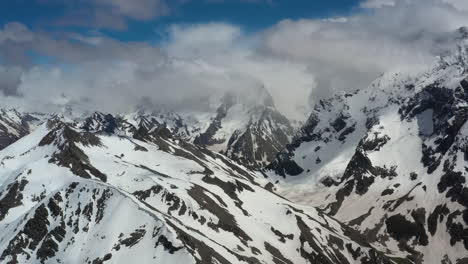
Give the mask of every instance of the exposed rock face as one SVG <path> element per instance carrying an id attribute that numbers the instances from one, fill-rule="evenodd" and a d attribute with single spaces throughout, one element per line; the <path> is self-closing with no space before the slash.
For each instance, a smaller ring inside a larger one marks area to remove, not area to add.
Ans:
<path id="1" fill-rule="evenodd" d="M 266 107 L 259 107 L 252 110 L 251 117 L 246 126 L 240 129 L 236 129 L 227 142 L 227 145 L 222 152 L 236 161 L 250 168 L 257 169 L 261 168 L 269 164 L 284 147 L 289 143 L 294 131 L 288 119 L 273 109 Z"/>
<path id="2" fill-rule="evenodd" d="M 299 206 L 262 187 L 269 182 L 257 172 L 251 171 L 220 154 L 178 139 L 165 129 L 152 129 L 142 126 L 128 135 L 122 134 L 122 122 L 113 125 L 113 119 L 105 115 L 102 121 L 114 128 L 112 133 L 108 126 L 94 125 L 84 126 L 79 122 L 69 122 L 56 118 L 45 123 L 11 147 L 0 152 L 0 263 L 126 263 L 137 261 L 141 263 L 224 263 L 392 263 L 405 261 L 390 257 L 391 253 L 378 250 L 366 242 L 363 238 L 348 227 L 313 208 Z"/>
<path id="3" fill-rule="evenodd" d="M 462 263 L 468 251 L 468 190 L 466 186 L 468 151 L 468 44 L 467 40 L 462 40 L 459 49 L 453 54 L 444 57 L 434 66 L 419 74 L 391 73 L 383 75 L 368 88 L 348 94 L 341 94 L 319 103 L 301 131 L 269 167 L 268 175 L 275 181 L 280 180 L 286 184 L 275 186 L 289 198 L 322 208 L 327 213 L 351 225 L 367 237 L 367 241 L 379 247 L 401 252 L 399 256 L 409 259 L 416 263 Z"/>
<path id="4" fill-rule="evenodd" d="M 0 109 L 0 150 L 5 148 L 27 134 L 39 123 L 42 116 L 21 113 L 13 109 Z"/>
<path id="5" fill-rule="evenodd" d="M 242 164 L 253 169 L 259 169 L 267 165 L 275 158 L 276 154 L 284 148 L 290 141 L 294 133 L 294 129 L 289 120 L 275 109 L 271 96 L 266 93 L 263 103 L 252 105 L 246 105 L 239 102 L 239 100 L 232 96 L 226 96 L 223 100 L 223 104 L 218 108 L 216 116 L 211 120 L 208 128 L 202 129 L 200 134 L 194 137 L 193 142 L 224 154 Z"/>
<path id="6" fill-rule="evenodd" d="M 119 120 L 110 114 L 105 115 L 101 113 L 97 112 L 91 116 L 85 119 L 84 123 L 82 124 L 81 128 L 89 132 L 101 132 L 108 133 L 110 134 L 115 132 L 115 131 L 118 127 L 119 123 L 123 122 L 123 120 Z"/>

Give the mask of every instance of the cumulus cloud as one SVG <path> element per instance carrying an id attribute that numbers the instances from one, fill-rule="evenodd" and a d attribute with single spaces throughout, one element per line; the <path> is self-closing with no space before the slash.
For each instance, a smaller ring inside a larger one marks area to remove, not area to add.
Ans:
<path id="1" fill-rule="evenodd" d="M 400 4 L 407 4 L 414 3 L 421 0 L 366 0 L 360 3 L 361 7 L 368 8 L 381 8 L 387 6 L 394 6 Z M 446 0 L 434 1 L 430 0 L 425 2 L 427 5 L 440 4 L 440 3 L 447 4 L 451 6 L 460 10 L 468 10 L 468 2 L 464 0 Z"/>
<path id="2" fill-rule="evenodd" d="M 317 98 L 338 91 L 363 87 L 382 72 L 398 69 L 406 70 L 414 69 L 427 64 L 434 60 L 435 56 L 448 49 L 454 44 L 453 37 L 453 32 L 460 27 L 468 25 L 468 19 L 467 12 L 441 1 L 422 1 L 416 0 L 395 2 L 374 0 L 365 2 L 367 6 L 378 6 L 378 8 L 369 12 L 365 12 L 342 19 L 282 21 L 267 32 L 264 39 L 265 50 L 275 56 L 280 56 L 308 64 L 315 75 L 319 86 L 312 95 Z"/>
<path id="3" fill-rule="evenodd" d="M 11 67 L 7 68 L 7 67 L 0 66 L 0 94 L 3 93 L 3 96 L 19 96 L 18 91 L 18 87 L 21 83 L 22 69 L 18 67 Z"/>
<path id="4" fill-rule="evenodd" d="M 33 39 L 33 35 L 29 30 L 27 27 L 20 23 L 18 23 L 12 22 L 14 23 L 10 23 L 6 24 L 2 30 L 0 30 L 0 43 L 3 43 L 8 41 L 17 42 L 27 42 L 32 40 Z"/>
<path id="5" fill-rule="evenodd" d="M 166 54 L 171 58 L 188 61 L 196 61 L 204 65 L 212 72 L 222 72 L 237 77 L 231 81 L 241 78 L 254 80 L 260 85 L 266 88 L 273 97 L 277 108 L 288 116 L 301 119 L 308 111 L 309 104 L 308 97 L 315 86 L 315 78 L 308 68 L 307 64 L 273 56 L 265 56 L 259 49 L 262 44 L 261 34 L 257 35 L 244 34 L 240 28 L 232 25 L 215 23 L 210 24 L 177 26 L 170 27 L 168 40 L 162 47 Z M 246 86 L 243 90 L 248 94 L 250 86 Z"/>
<path id="6" fill-rule="evenodd" d="M 5 65 L 0 71 L 0 90 L 7 96 L 2 99 L 12 105 L 22 103 L 26 107 L 35 107 L 53 111 L 68 105 L 80 111 L 95 110 L 118 112 L 126 112 L 143 102 L 155 108 L 164 108 L 179 111 L 196 111 L 218 106 L 209 100 L 213 96 L 232 91 L 243 94 L 245 98 L 256 98 L 250 93 L 266 89 L 271 94 L 278 109 L 291 118 L 304 119 L 315 101 L 339 91 L 347 91 L 365 87 L 382 72 L 394 70 L 411 70 L 426 66 L 435 60 L 435 57 L 455 45 L 455 30 L 468 24 L 468 11 L 460 0 L 400 0 L 386 1 L 370 0 L 363 3 L 364 9 L 349 17 L 318 19 L 284 20 L 261 32 L 247 33 L 239 26 L 223 23 L 173 25 L 168 28 L 163 42 L 155 46 L 146 42 L 122 42 L 97 32 L 85 34 L 53 33 L 33 31 L 18 23 L 9 24 L 0 30 L 0 57 Z M 136 14 L 141 12 L 124 2 L 114 12 L 137 19 Z M 43 56 L 53 59 L 53 63 L 35 63 L 31 51 L 39 57 Z M 110 0 L 100 0 L 103 6 Z M 145 14 L 137 18 L 145 20 Z"/>
<path id="7" fill-rule="evenodd" d="M 208 23 L 210 24 L 190 25 L 173 25 L 168 30 L 168 37 L 164 44 L 165 48 L 171 56 L 177 57 L 194 58 L 201 58 L 210 57 L 214 55 L 236 52 L 240 50 L 245 43 L 243 35 L 240 28 L 233 25 L 218 23 Z"/>
<path id="8" fill-rule="evenodd" d="M 21 80 L 18 84 L 16 93 L 23 95 L 24 107 L 41 107 L 35 110 L 56 111 L 68 104 L 77 110 L 93 109 L 97 110 L 122 112 L 129 111 L 144 100 L 150 101 L 153 107 L 179 111 L 205 110 L 218 107 L 219 102 L 210 102 L 214 95 L 219 98 L 227 92 L 234 92 L 255 101 L 265 88 L 275 97 L 282 100 L 274 100 L 279 109 L 291 117 L 302 118 L 307 112 L 307 96 L 314 85 L 314 77 L 307 71 L 307 65 L 281 59 L 277 59 L 260 55 L 256 50 L 258 39 L 245 34 L 239 27 L 214 22 L 213 24 L 174 26 L 168 29 L 167 39 L 159 48 L 145 43 L 124 43 L 102 36 L 65 35 L 58 38 L 34 32 L 32 40 L 18 47 L 18 52 L 33 49 L 40 54 L 55 57 L 61 63 L 50 65 L 38 65 L 31 67 L 24 67 Z M 285 86 L 289 88 L 289 93 L 284 93 Z"/>

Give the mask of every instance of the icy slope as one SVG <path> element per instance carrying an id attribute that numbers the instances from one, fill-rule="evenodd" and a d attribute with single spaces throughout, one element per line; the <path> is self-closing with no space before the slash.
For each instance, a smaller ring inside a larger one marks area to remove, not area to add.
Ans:
<path id="1" fill-rule="evenodd" d="M 379 247 L 401 252 L 400 257 L 408 257 L 417 263 L 466 263 L 468 252 L 468 189 L 466 185 L 468 153 L 468 73 L 467 40 L 462 40 L 457 51 L 441 58 L 438 64 L 421 73 L 388 73 L 376 80 L 369 88 L 348 94 L 341 94 L 319 103 L 303 128 L 293 141 L 268 168 L 271 179 L 280 181 L 279 191 L 292 200 L 322 208 L 328 213 L 356 228 L 367 237 L 367 241 Z"/>
<path id="2" fill-rule="evenodd" d="M 139 129 L 132 137 L 115 133 L 91 132 L 78 128 L 78 123 L 67 123 L 59 119 L 53 119 L 0 152 L 0 262 L 5 263 L 137 263 L 224 263 L 402 263 L 396 259 L 392 260 L 373 248 L 351 229 L 313 208 L 296 205 L 268 190 L 272 186 L 254 173 L 220 155 L 167 135 L 167 131 Z"/>

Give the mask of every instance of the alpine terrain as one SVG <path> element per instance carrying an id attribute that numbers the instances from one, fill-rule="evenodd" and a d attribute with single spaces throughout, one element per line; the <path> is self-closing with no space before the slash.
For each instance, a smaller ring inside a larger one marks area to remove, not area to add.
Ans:
<path id="1" fill-rule="evenodd" d="M 382 252 L 367 242 L 360 234 L 317 209 L 294 204 L 272 192 L 270 183 L 261 176 L 224 156 L 175 137 L 165 128 L 148 130 L 143 121 L 137 126 L 124 122 L 117 122 L 112 116 L 95 114 L 92 121 L 72 121 L 56 116 L 50 118 L 31 132 L 0 152 L 0 263 L 128 263 L 138 258 L 138 263 L 289 263 L 404 263 L 394 256 L 396 252 Z"/>
<path id="2" fill-rule="evenodd" d="M 164 43 L 122 41 L 107 34 L 113 31 L 60 32 L 60 21 L 55 32 L 37 31 L 17 22 L 0 28 L 0 94 L 4 109 L 0 107 L 0 264 L 104 263 L 219 264 L 468 264 L 468 28 L 445 30 L 443 26 L 427 29 L 427 25 L 400 31 L 400 21 L 388 29 L 379 25 L 365 30 L 374 20 L 411 20 L 420 1 L 361 1 L 358 10 L 370 10 L 349 17 L 314 20 L 286 20 L 254 37 L 235 26 L 222 24 L 174 26 Z M 135 27 L 141 19 L 150 26 L 153 17 L 170 15 L 164 1 L 76 1 L 77 16 L 90 10 L 99 19 L 121 22 L 116 28 Z M 381 37 L 394 50 L 411 46 L 402 53 L 412 58 L 414 47 L 424 49 L 422 62 L 389 68 L 367 87 L 352 84 L 368 75 L 377 77 L 376 71 L 364 68 L 381 64 L 388 54 L 362 57 L 362 44 L 369 42 L 380 52 Z M 431 18 L 451 14 L 457 21 L 467 17 L 468 9 L 458 9 L 448 0 L 433 0 L 423 9 Z M 320 85 L 330 85 L 327 94 L 340 84 L 341 73 L 351 86 L 363 89 L 337 93 L 327 99 L 311 98 L 306 92 L 319 96 Z M 307 108 L 310 101 L 315 101 L 307 120 L 293 120 L 294 111 Z M 165 11 L 152 13 L 137 4 L 160 5 Z M 352 36 L 351 46 L 343 45 L 341 35 Z M 37 1 L 37 5 L 59 5 L 61 1 Z M 237 1 L 243 4 L 260 5 L 271 1 Z M 355 51 L 333 54 L 341 47 L 352 47 Z M 418 25 L 427 14 L 416 13 Z M 377 38 L 362 42 L 356 36 Z M 173 68 L 174 60 L 187 61 Z M 21 109 L 45 109 L 41 113 Z M 3 63 L 14 65 L 14 69 L 4 68 Z M 80 28 L 80 19 L 70 19 Z M 139 38 L 136 33 L 122 38 Z M 278 99 L 278 91 L 288 94 Z"/>
<path id="3" fill-rule="evenodd" d="M 351 93 L 343 93 L 319 102 L 301 130 L 287 147 L 267 169 L 267 173 L 277 184 L 278 191 L 293 201 L 320 208 L 325 213 L 345 223 L 365 236 L 367 241 L 384 252 L 399 252 L 397 256 L 419 263 L 468 263 L 468 189 L 466 185 L 468 173 L 468 45 L 466 30 L 460 29 L 458 34 L 456 51 L 443 55 L 433 67 L 420 73 L 395 72 L 384 74 L 367 88 Z"/>
<path id="4" fill-rule="evenodd" d="M 137 132 L 136 128 L 150 131 L 163 129 L 175 137 L 223 154 L 248 168 L 257 170 L 269 164 L 276 156 L 291 140 L 295 132 L 294 123 L 276 110 L 270 94 L 263 88 L 252 93 L 252 98 L 247 99 L 236 93 L 229 93 L 221 95 L 215 95 L 210 98 L 212 108 L 201 111 L 184 111 L 178 112 L 163 110 L 149 110 L 147 106 L 140 108 L 136 113 L 115 116 L 101 113 L 95 113 L 86 118 L 81 118 L 79 127 L 89 132 L 113 132 L 118 128 L 128 134 L 132 135 Z"/>

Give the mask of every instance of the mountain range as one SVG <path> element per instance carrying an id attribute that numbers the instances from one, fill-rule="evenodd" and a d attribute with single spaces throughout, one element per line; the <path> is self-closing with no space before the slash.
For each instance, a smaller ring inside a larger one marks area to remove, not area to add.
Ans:
<path id="1" fill-rule="evenodd" d="M 94 113 L 74 117 L 63 114 L 28 113 L 13 109 L 0 111 L 0 263 L 128 263 L 138 257 L 138 263 L 195 263 L 199 264 L 260 263 L 288 264 L 303 263 L 429 263 L 468 264 L 468 190 L 466 186 L 468 151 L 468 37 L 463 35 L 458 41 L 456 49 L 439 57 L 435 63 L 417 71 L 397 71 L 385 73 L 367 87 L 351 92 L 343 92 L 318 101 L 308 119 L 301 125 L 288 119 L 278 111 L 267 92 L 262 92 L 261 100 L 247 102 L 234 93 L 221 96 L 214 110 L 181 112 L 143 109 L 128 114 Z"/>

